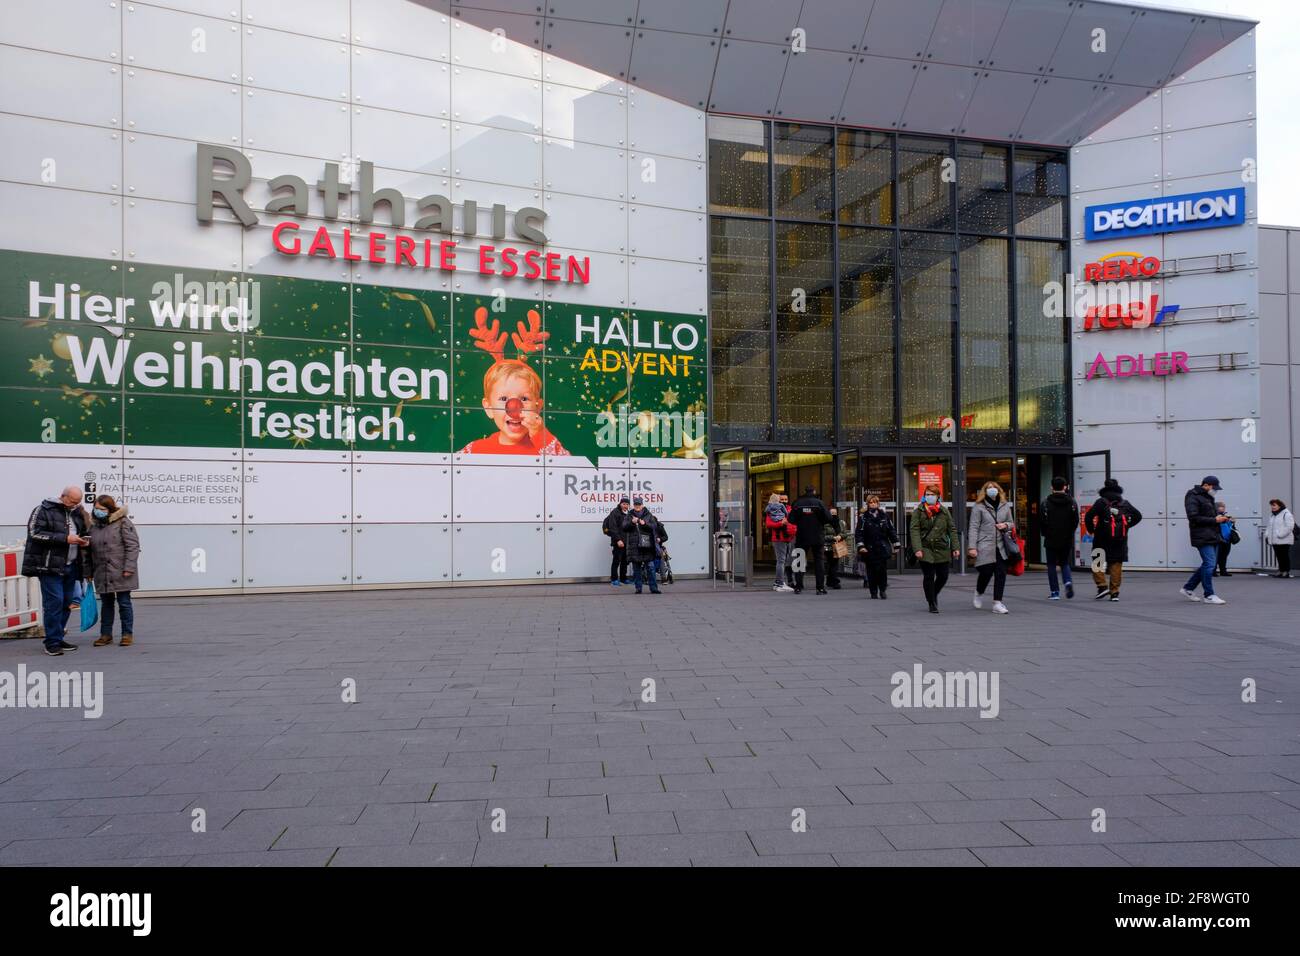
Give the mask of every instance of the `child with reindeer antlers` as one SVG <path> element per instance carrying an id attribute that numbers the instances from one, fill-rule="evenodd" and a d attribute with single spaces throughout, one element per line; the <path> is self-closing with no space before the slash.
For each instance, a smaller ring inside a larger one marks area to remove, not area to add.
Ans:
<path id="1" fill-rule="evenodd" d="M 549 333 L 540 330 L 541 320 L 536 310 L 529 310 L 527 327 L 522 321 L 517 323 L 517 331 L 509 335 L 518 352 L 518 358 L 508 360 L 503 357 L 508 334 L 500 329 L 500 322 L 495 319 L 488 325 L 488 310 L 481 306 L 475 310 L 475 327 L 468 331 L 477 346 L 492 355 L 494 361 L 484 376 L 483 410 L 496 426 L 497 433 L 470 442 L 461 450 L 461 454 L 513 454 L 563 456 L 570 454 L 545 427 L 542 416 L 543 403 L 541 377 L 527 362 L 527 355 L 543 352 Z"/>

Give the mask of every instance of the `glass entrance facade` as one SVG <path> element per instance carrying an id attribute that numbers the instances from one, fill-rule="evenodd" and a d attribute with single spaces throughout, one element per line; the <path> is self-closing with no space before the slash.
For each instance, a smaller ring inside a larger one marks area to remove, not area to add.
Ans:
<path id="1" fill-rule="evenodd" d="M 936 445 L 1063 448 L 1069 445 L 1067 322 L 1044 313 L 1048 283 L 1063 283 L 1067 266 L 1066 226 L 1067 164 L 1063 151 L 714 115 L 709 117 L 710 261 L 712 396 L 712 439 L 715 444 L 769 442 L 783 446 Z"/>
<path id="2" fill-rule="evenodd" d="M 1038 488 L 1031 489 L 1025 462 L 1064 462 L 1070 445 L 1068 321 L 1045 308 L 1053 283 L 1064 284 L 1067 267 L 1067 155 L 1045 148 L 714 115 L 708 118 L 710 229 L 711 438 L 714 449 L 743 446 L 750 456 L 827 455 L 819 492 L 848 516 L 855 514 L 868 490 L 881 494 L 902 523 L 918 498 L 918 481 L 935 480 L 962 523 L 972 481 L 994 470 L 1017 500 L 1018 519 L 1026 532 Z M 750 521 L 754 559 L 762 561 L 765 545 L 756 522 Z"/>

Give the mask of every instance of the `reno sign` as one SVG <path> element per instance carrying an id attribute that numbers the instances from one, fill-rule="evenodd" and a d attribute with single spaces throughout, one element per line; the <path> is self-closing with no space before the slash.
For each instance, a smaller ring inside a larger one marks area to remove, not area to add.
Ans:
<path id="1" fill-rule="evenodd" d="M 1090 241 L 1239 225 L 1245 223 L 1245 191 L 1244 186 L 1123 203 L 1088 206 L 1084 210 L 1085 238 Z"/>

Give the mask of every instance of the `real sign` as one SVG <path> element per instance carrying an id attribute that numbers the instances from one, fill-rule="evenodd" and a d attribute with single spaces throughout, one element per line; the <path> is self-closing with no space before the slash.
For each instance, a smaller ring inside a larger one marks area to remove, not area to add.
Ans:
<path id="1" fill-rule="evenodd" d="M 1084 210 L 1085 237 L 1088 241 L 1239 225 L 1245 222 L 1245 187 L 1236 187 L 1114 204 L 1090 206 Z"/>

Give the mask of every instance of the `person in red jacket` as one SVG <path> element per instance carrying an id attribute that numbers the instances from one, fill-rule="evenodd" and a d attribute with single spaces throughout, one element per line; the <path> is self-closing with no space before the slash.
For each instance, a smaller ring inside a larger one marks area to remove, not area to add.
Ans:
<path id="1" fill-rule="evenodd" d="M 785 582 L 785 572 L 791 543 L 794 539 L 796 528 L 788 521 L 788 508 L 781 501 L 781 496 L 774 493 L 769 498 L 764 514 L 764 523 L 770 534 L 776 557 L 776 572 L 773 590 L 780 592 L 790 592 L 794 589 Z"/>

